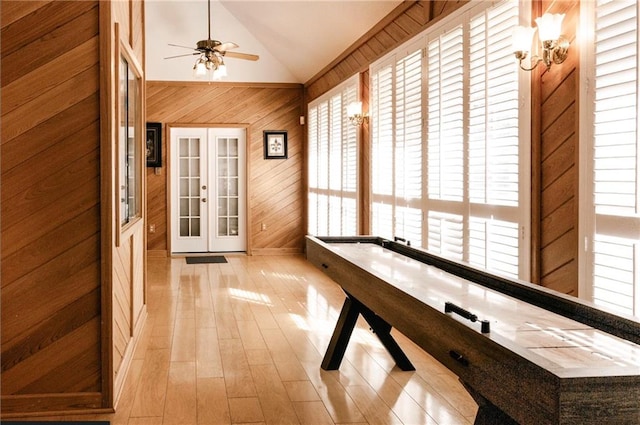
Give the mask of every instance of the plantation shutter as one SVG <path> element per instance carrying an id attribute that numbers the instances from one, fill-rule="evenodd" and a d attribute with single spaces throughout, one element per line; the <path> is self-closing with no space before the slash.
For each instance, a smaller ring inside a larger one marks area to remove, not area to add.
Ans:
<path id="1" fill-rule="evenodd" d="M 427 116 L 428 200 L 427 211 L 428 249 L 452 259 L 466 261 L 480 268 L 516 277 L 521 273 L 521 261 L 520 228 L 524 220 L 520 196 L 520 128 L 524 127 L 519 107 L 520 83 L 518 71 L 511 53 L 511 32 L 519 21 L 518 3 L 507 1 L 478 11 L 472 10 L 428 37 L 427 74 Z"/>
<path id="2" fill-rule="evenodd" d="M 357 234 L 357 129 L 349 124 L 346 112 L 347 105 L 358 98 L 358 78 L 355 76 L 309 104 L 308 115 L 308 177 L 309 184 L 308 195 L 308 234 L 325 236 L 348 236 Z"/>
<path id="3" fill-rule="evenodd" d="M 316 233 L 311 233 L 318 235 L 327 235 L 329 232 L 329 196 L 328 185 L 329 149 L 329 130 L 330 126 L 329 113 L 329 101 L 324 101 L 319 105 L 318 146 L 317 156 L 318 168 L 318 182 L 315 193 L 317 193 L 318 200 L 317 205 L 317 229 L 314 229 Z"/>
<path id="4" fill-rule="evenodd" d="M 391 64 L 387 64 L 371 74 L 371 103 L 372 107 L 370 111 L 372 140 L 371 153 L 371 212 L 372 234 L 389 238 L 393 237 L 393 179 L 394 175 L 393 162 L 393 68 Z"/>
<path id="5" fill-rule="evenodd" d="M 423 52 L 421 48 L 399 60 L 395 65 L 396 71 L 395 141 L 395 171 L 394 188 L 396 209 L 394 217 L 395 221 L 395 233 L 418 246 L 422 246 L 422 212 L 421 208 L 422 188 L 422 61 Z"/>
<path id="6" fill-rule="evenodd" d="M 640 315 L 640 284 L 638 280 L 640 269 L 640 233 L 638 149 L 640 139 L 638 134 L 639 116 L 638 101 L 639 97 L 638 68 L 638 2 L 626 0 L 605 1 L 599 0 L 593 5 L 593 51 L 592 74 L 593 99 L 591 103 L 593 123 L 591 131 L 593 146 L 593 203 L 594 218 L 592 286 L 587 294 L 596 304 L 608 307 L 620 313 Z"/>
<path id="7" fill-rule="evenodd" d="M 523 279 L 528 278 L 527 239 L 529 223 L 529 177 L 528 158 L 530 131 L 530 114 L 526 106 L 529 102 L 529 74 L 519 72 L 511 50 L 511 33 L 520 20 L 519 1 L 504 1 L 499 3 L 471 2 L 458 13 L 434 24 L 418 39 L 404 45 L 372 65 L 370 70 L 372 155 L 372 234 L 387 237 L 400 236 L 435 253 L 451 259 L 468 262 L 480 268 Z"/>
<path id="8" fill-rule="evenodd" d="M 372 72 L 372 115 L 372 230 L 374 234 L 387 237 L 399 236 L 418 246 L 422 245 L 422 125 L 422 47 L 413 43 L 392 56 Z"/>
<path id="9" fill-rule="evenodd" d="M 343 142 L 340 147 L 341 150 L 340 155 L 342 163 L 341 172 L 342 172 L 341 191 L 341 222 L 342 224 L 341 235 L 358 235 L 358 229 L 357 193 L 358 187 L 358 169 L 357 128 L 352 125 L 349 121 L 346 111 L 347 106 L 352 103 L 358 101 L 358 92 L 356 84 L 349 84 L 342 93 L 343 105 L 343 110 L 341 118 L 342 122 L 342 138 Z"/>
<path id="10" fill-rule="evenodd" d="M 342 160 L 341 156 L 342 134 L 342 92 L 329 99 L 330 107 L 330 123 L 329 130 L 330 134 L 329 145 L 329 173 L 328 177 L 330 193 L 328 202 L 329 206 L 328 216 L 329 218 L 329 228 L 328 235 L 341 235 L 341 228 L 342 224 L 341 215 L 341 203 L 342 171 L 341 164 Z"/>
<path id="11" fill-rule="evenodd" d="M 460 24 L 439 35 L 434 35 L 428 43 L 428 84 L 427 88 L 428 106 L 427 156 L 428 160 L 428 250 L 456 260 L 463 260 L 463 246 L 465 241 L 463 229 L 464 167 L 464 94 L 465 87 L 463 26 Z"/>
<path id="12" fill-rule="evenodd" d="M 319 104 L 313 107 L 309 107 L 307 116 L 308 124 L 308 185 L 309 189 L 307 195 L 308 202 L 307 229 L 309 234 L 318 234 L 318 192 L 319 154 L 319 116 L 320 112 Z"/>
<path id="13" fill-rule="evenodd" d="M 468 177 L 470 209 L 468 261 L 479 267 L 517 277 L 519 269 L 519 164 L 519 109 L 518 72 L 509 53 L 512 43 L 511 36 L 513 28 L 518 24 L 518 5 L 513 2 L 504 2 L 472 17 L 469 26 L 469 76 Z"/>

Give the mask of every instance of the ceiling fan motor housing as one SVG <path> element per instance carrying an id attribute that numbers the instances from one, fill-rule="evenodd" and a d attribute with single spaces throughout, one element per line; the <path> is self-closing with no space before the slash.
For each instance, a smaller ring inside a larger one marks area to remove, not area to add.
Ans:
<path id="1" fill-rule="evenodd" d="M 202 40 L 197 42 L 197 50 L 215 50 L 215 48 L 221 45 L 221 41 L 208 39 L 206 40 Z"/>

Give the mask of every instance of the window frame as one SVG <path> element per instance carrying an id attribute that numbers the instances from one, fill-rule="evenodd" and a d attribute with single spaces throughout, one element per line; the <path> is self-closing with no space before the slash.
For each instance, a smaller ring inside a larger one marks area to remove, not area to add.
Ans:
<path id="1" fill-rule="evenodd" d="M 633 262 L 633 270 L 628 271 L 631 275 L 631 314 L 640 317 L 640 150 L 640 119 L 637 115 L 640 110 L 640 31 L 636 28 L 640 20 L 640 2 L 635 0 L 636 39 L 635 86 L 636 91 L 635 106 L 636 110 L 635 133 L 636 140 L 635 149 L 635 213 L 597 212 L 596 187 L 597 182 L 596 169 L 596 137 L 594 129 L 596 122 L 596 35 L 595 2 L 587 2 L 580 6 L 579 36 L 581 40 L 580 56 L 579 115 L 579 133 L 580 147 L 578 155 L 580 165 L 578 173 L 579 185 L 578 193 L 580 205 L 578 216 L 578 238 L 582 246 L 578 251 L 578 297 L 595 303 L 600 307 L 610 309 L 616 314 L 626 314 L 611 305 L 599 304 L 596 294 L 596 274 L 598 250 L 596 246 L 598 237 L 617 239 L 621 244 L 629 244 L 629 253 Z"/>
<path id="2" fill-rule="evenodd" d="M 370 143 L 371 149 L 369 169 L 369 174 L 372 178 L 369 197 L 370 201 L 370 226 L 369 233 L 376 233 L 376 235 L 391 238 L 396 236 L 410 241 L 415 245 L 416 239 L 407 233 L 405 214 L 399 217 L 395 213 L 400 210 L 408 213 L 412 210 L 424 210 L 423 203 L 426 193 L 423 184 L 420 190 L 420 196 L 408 197 L 399 192 L 397 179 L 404 178 L 405 171 L 401 168 L 396 154 L 399 154 L 397 147 L 400 142 L 404 153 L 405 146 L 405 138 L 401 137 L 398 132 L 406 130 L 405 126 L 399 124 L 398 100 L 398 66 L 418 53 L 420 58 L 420 76 L 422 81 L 420 89 L 420 120 L 421 124 L 419 148 L 421 153 L 421 179 L 424 179 L 425 159 L 425 85 L 424 34 L 419 34 L 372 64 L 369 69 L 370 80 L 369 84 L 371 104 Z M 389 79 L 391 85 L 390 104 L 385 106 L 390 107 L 390 128 L 378 125 L 380 113 L 376 100 L 377 79 L 380 71 L 387 70 L 391 73 Z M 377 149 L 385 150 L 387 146 L 376 144 L 375 137 L 379 131 L 389 131 L 391 135 L 384 135 L 391 138 L 390 152 L 385 152 L 391 157 L 390 168 L 391 176 L 383 177 L 380 184 L 382 191 L 375 193 L 377 183 L 376 179 L 381 177 L 380 172 L 374 172 L 374 167 L 379 156 Z M 379 205 L 380 215 L 384 214 L 383 209 L 389 210 L 391 215 L 389 235 L 375 229 L 377 221 L 386 221 L 386 217 L 378 216 L 376 211 Z M 421 219 L 419 241 L 424 241 L 424 219 Z"/>
<path id="3" fill-rule="evenodd" d="M 341 206 L 345 199 L 352 200 L 355 210 L 355 216 L 352 224 L 355 234 L 359 233 L 361 217 L 360 195 L 361 191 L 360 172 L 360 154 L 361 134 L 360 127 L 354 127 L 349 121 L 347 114 L 347 105 L 352 102 L 361 100 L 360 91 L 360 74 L 355 74 L 337 86 L 307 104 L 307 138 L 308 142 L 307 163 L 307 233 L 313 234 L 310 228 L 315 219 L 315 229 L 319 229 L 320 221 L 318 216 L 312 219 L 312 206 L 320 204 L 311 202 L 311 196 L 325 196 L 327 201 L 323 204 L 326 215 L 326 228 L 330 234 L 317 236 L 353 236 L 353 234 L 343 235 L 345 227 L 344 220 L 345 209 L 341 207 L 339 220 L 340 234 L 330 231 L 337 225 L 332 221 L 331 206 L 337 201 Z M 322 104 L 326 104 L 327 113 L 326 120 L 327 153 L 326 158 L 326 163 L 314 159 L 312 149 L 312 123 L 314 119 L 312 112 L 315 108 L 319 108 Z M 354 142 L 355 170 L 346 170 L 343 162 L 345 149 L 350 140 Z M 340 163 L 336 164 L 331 160 L 332 150 L 336 141 L 336 130 L 340 130 Z M 312 187 L 312 182 L 317 180 L 319 176 L 313 179 L 310 173 L 319 173 L 327 179 L 316 187 Z M 348 171 L 351 172 L 353 192 L 345 189 L 345 176 Z M 332 108 L 332 102 L 337 96 L 341 97 L 341 111 L 337 114 Z M 340 169 L 340 178 L 338 182 L 331 173 L 337 165 Z M 340 117 L 340 129 L 333 127 L 332 123 L 336 117 Z M 354 91 L 353 97 L 349 97 L 349 91 Z M 342 141 L 346 132 L 347 142 Z M 322 165 L 326 166 L 325 171 L 321 170 Z M 317 166 L 312 169 L 313 163 Z M 316 214 L 320 211 L 317 207 Z"/>
<path id="4" fill-rule="evenodd" d="M 115 71 L 117 84 L 116 91 L 116 123 L 118 129 L 116 133 L 116 158 L 115 162 L 116 172 L 115 181 L 116 241 L 116 246 L 120 246 L 122 241 L 129 237 L 139 222 L 143 220 L 143 172 L 146 160 L 143 148 L 146 132 L 143 111 L 144 106 L 143 91 L 143 71 L 132 50 L 126 43 L 119 41 L 116 46 L 116 64 Z M 136 83 L 132 94 L 129 90 L 130 74 Z M 129 125 L 123 126 L 123 119 L 132 124 L 132 129 Z M 133 111 L 128 110 L 132 100 L 134 105 Z M 133 206 L 133 213 L 124 206 Z M 123 64 L 126 64 L 126 75 L 124 75 Z"/>
<path id="5" fill-rule="evenodd" d="M 498 205 L 484 204 L 471 205 L 468 192 L 469 178 L 468 165 L 464 165 L 463 178 L 466 186 L 464 200 L 454 207 L 470 220 L 472 211 L 479 211 L 492 220 L 496 211 L 517 221 L 515 232 L 518 242 L 518 278 L 528 280 L 530 276 L 531 198 L 531 73 L 517 70 L 518 86 L 518 101 L 520 113 L 518 117 L 518 196 L 517 207 L 506 207 Z M 374 84 L 373 78 L 376 72 L 386 66 L 396 55 L 400 56 L 416 43 L 422 43 L 426 58 L 423 63 L 423 156 L 429 157 L 428 143 L 429 95 L 426 87 L 429 76 L 428 52 L 429 40 L 436 35 L 446 33 L 456 26 L 470 23 L 473 17 L 503 2 L 486 2 L 473 0 L 453 15 L 447 16 L 396 49 L 370 65 L 370 93 L 372 116 L 375 112 L 374 96 L 373 92 Z M 445 200 L 428 199 L 428 184 L 424 183 L 429 176 L 429 166 L 425 158 L 423 165 L 422 235 L 423 247 L 428 244 L 429 225 L 427 218 L 429 211 L 439 211 L 438 204 L 450 203 Z M 531 12 L 530 1 L 510 1 L 518 6 L 518 22 L 521 26 L 530 20 Z M 466 159 L 469 155 L 468 147 L 469 115 L 465 110 L 464 117 L 464 136 L 463 151 Z M 370 198 L 372 204 L 371 213 L 372 233 L 374 227 L 373 212 L 373 201 L 375 197 L 372 184 Z M 463 68 L 466 75 L 469 71 L 468 55 L 463 54 L 464 63 Z M 470 35 L 464 33 L 464 50 L 468 49 Z M 464 82 L 464 98 L 468 100 L 469 83 Z M 469 239 L 469 227 L 463 229 L 462 238 Z M 372 127 L 371 135 L 373 148 L 375 135 Z M 468 261 L 468 253 L 464 253 L 463 261 Z M 509 51 L 505 56 L 513 56 Z M 370 175 L 375 176 L 374 168 Z M 512 66 L 517 67 L 515 59 Z M 465 103 L 464 108 L 469 109 Z M 371 167 L 373 166 L 373 153 Z"/>

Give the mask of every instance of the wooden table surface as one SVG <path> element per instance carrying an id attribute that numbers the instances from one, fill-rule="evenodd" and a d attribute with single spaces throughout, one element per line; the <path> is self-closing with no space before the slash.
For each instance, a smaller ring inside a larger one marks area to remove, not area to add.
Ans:
<path id="1" fill-rule="evenodd" d="M 372 327 L 401 370 L 412 370 L 388 338 L 388 327 L 378 325 L 377 317 L 406 336 L 457 375 L 479 406 L 475 425 L 539 425 L 544 424 L 567 425 L 640 425 L 640 323 L 636 319 L 612 314 L 592 304 L 530 283 L 502 277 L 433 255 L 424 250 L 373 236 L 341 237 L 307 237 L 306 258 L 340 285 L 347 296 L 322 366 L 329 369 L 340 366 L 339 360 L 348 341 L 354 307 Z M 456 308 L 445 310 L 445 303 L 452 303 Z"/>
<path id="2" fill-rule="evenodd" d="M 519 300 L 446 272 L 433 266 L 422 263 L 372 243 L 329 243 L 330 247 L 346 259 L 433 308 L 444 310 L 444 302 L 451 302 L 477 315 L 480 320 L 489 320 L 491 329 L 486 337 L 521 353 L 529 360 L 561 377 L 593 376 L 595 368 L 599 376 L 621 376 L 640 375 L 640 345 L 636 344 Z M 472 327 L 476 325 L 460 317 Z"/>

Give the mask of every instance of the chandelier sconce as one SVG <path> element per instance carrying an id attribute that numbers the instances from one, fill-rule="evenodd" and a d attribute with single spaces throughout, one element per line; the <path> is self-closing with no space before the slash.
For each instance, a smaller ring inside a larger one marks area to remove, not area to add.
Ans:
<path id="1" fill-rule="evenodd" d="M 362 102 L 354 102 L 350 103 L 347 107 L 347 115 L 349 120 L 351 124 L 355 126 L 359 126 L 363 124 L 368 118 L 368 114 L 363 114 L 362 109 Z"/>
<path id="2" fill-rule="evenodd" d="M 526 71 L 531 71 L 536 68 L 539 63 L 544 62 L 548 71 L 553 63 L 558 64 L 563 63 L 567 56 L 570 42 L 560 35 L 564 14 L 555 14 L 545 13 L 544 15 L 536 19 L 539 40 L 542 44 L 542 57 L 535 55 L 530 57 L 530 67 L 525 66 L 523 62 L 529 54 L 536 28 L 519 26 L 514 29 L 513 36 L 513 47 L 516 59 L 519 61 L 520 68 Z"/>

